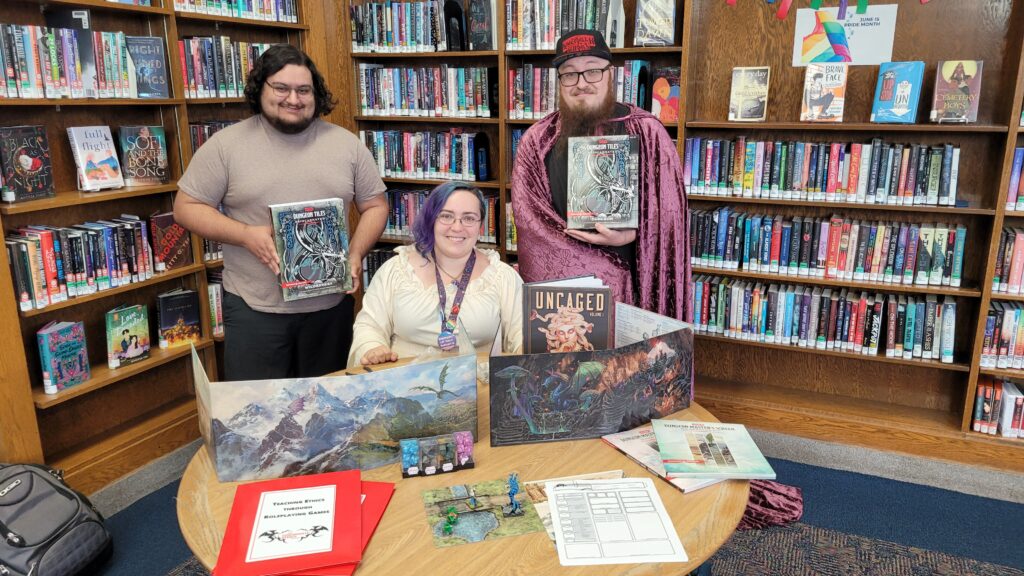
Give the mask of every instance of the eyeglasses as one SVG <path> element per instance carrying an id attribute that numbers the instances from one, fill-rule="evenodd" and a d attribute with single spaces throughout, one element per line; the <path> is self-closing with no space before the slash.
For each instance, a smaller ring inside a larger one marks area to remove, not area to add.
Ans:
<path id="1" fill-rule="evenodd" d="M 294 91 L 299 98 L 306 98 L 312 95 L 313 91 L 313 86 L 305 85 L 293 88 L 284 84 L 266 82 L 266 84 L 270 87 L 275 95 L 282 98 L 286 98 Z"/>
<path id="2" fill-rule="evenodd" d="M 437 217 L 437 222 L 447 226 L 453 225 L 457 219 L 465 227 L 470 228 L 478 226 L 482 220 L 480 216 L 470 213 L 463 214 L 461 217 L 456 217 L 452 212 L 441 212 Z"/>
<path id="3" fill-rule="evenodd" d="M 604 72 L 608 70 L 611 65 L 601 68 L 589 69 L 582 72 L 570 72 L 559 74 L 558 76 L 560 84 L 564 87 L 569 87 L 576 86 L 579 82 L 581 75 L 587 83 L 592 84 L 598 82 L 603 78 Z"/>

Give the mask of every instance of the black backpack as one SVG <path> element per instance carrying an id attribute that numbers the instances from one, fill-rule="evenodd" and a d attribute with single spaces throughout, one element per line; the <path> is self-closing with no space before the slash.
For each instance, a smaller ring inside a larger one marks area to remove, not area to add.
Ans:
<path id="1" fill-rule="evenodd" d="M 63 480 L 62 473 L 44 466 L 27 464 L 0 464 L 0 576 L 67 576 L 96 573 L 100 565 L 108 560 L 112 552 L 112 539 L 104 524 L 104 520 L 85 496 L 69 487 Z"/>

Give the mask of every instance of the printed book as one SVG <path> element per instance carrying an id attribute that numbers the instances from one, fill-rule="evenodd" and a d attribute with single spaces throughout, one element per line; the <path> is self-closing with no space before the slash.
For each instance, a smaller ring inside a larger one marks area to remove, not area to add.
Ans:
<path id="1" fill-rule="evenodd" d="M 766 116 L 770 76 L 770 66 L 761 66 L 757 67 L 733 67 L 728 119 L 730 121 L 764 121 Z"/>
<path id="2" fill-rule="evenodd" d="M 652 419 L 651 422 L 666 473 L 669 478 L 740 479 L 775 479 L 776 474 L 758 448 L 743 425 L 735 424 Z"/>
<path id="3" fill-rule="evenodd" d="M 595 276 L 557 281 L 525 284 L 523 291 L 524 302 L 523 314 L 524 354 L 605 350 L 611 346 L 610 331 L 613 303 L 611 289 L 607 287 Z"/>
<path id="4" fill-rule="evenodd" d="M 161 126 L 122 126 L 119 130 L 119 135 L 124 182 L 126 186 L 155 185 L 164 184 L 169 181 L 168 158 L 165 129 Z"/>
<path id="5" fill-rule="evenodd" d="M 638 220 L 638 138 L 634 135 L 573 137 L 569 139 L 568 168 L 567 224 L 570 229 L 594 229 L 597 223 L 616 229 L 636 228 Z"/>
<path id="6" fill-rule="evenodd" d="M 49 144 L 44 126 L 15 126 L 11 127 L 0 127 L 0 169 L 2 169 L 2 201 L 12 202 L 54 197 L 55 193 Z"/>
<path id="7" fill-rule="evenodd" d="M 909 62 L 887 62 L 880 65 L 870 121 L 880 123 L 915 123 L 922 90 L 924 63 L 917 61 Z"/>
<path id="8" fill-rule="evenodd" d="M 92 126 L 88 127 L 67 127 L 71 146 L 77 169 L 79 191 L 95 191 L 112 188 L 119 188 L 125 186 L 113 139 L 108 126 Z"/>
<path id="9" fill-rule="evenodd" d="M 36 332 L 42 370 L 42 381 L 44 392 L 48 394 L 54 394 L 71 386 L 85 382 L 91 377 L 91 371 L 87 351 L 84 326 L 82 322 L 63 322 L 51 321 Z"/>
<path id="10" fill-rule="evenodd" d="M 155 98 L 168 98 L 169 94 L 164 42 L 161 37 L 141 36 L 124 36 L 128 54 L 128 65 L 127 76 L 129 83 L 129 94 L 133 97 L 144 99 Z"/>
<path id="11" fill-rule="evenodd" d="M 651 112 L 664 123 L 671 124 L 678 122 L 681 103 L 680 72 L 680 66 L 659 66 L 654 69 L 654 79 L 652 90 Z"/>
<path id="12" fill-rule="evenodd" d="M 331 199 L 270 205 L 270 208 L 281 273 L 281 284 L 285 301 L 289 301 L 348 291 L 353 287 L 348 257 L 348 238 L 347 223 L 344 205 L 340 198 Z"/>
<path id="13" fill-rule="evenodd" d="M 933 102 L 930 118 L 931 122 L 973 122 L 977 120 L 983 67 L 983 61 L 968 60 L 939 61 L 936 73 Z"/>
<path id="14" fill-rule="evenodd" d="M 844 108 L 848 63 L 809 63 L 806 68 L 800 121 L 807 122 L 842 122 Z"/>
<path id="15" fill-rule="evenodd" d="M 124 305 L 107 312 L 105 318 L 108 367 L 113 369 L 140 361 L 149 357 L 150 349 L 150 338 L 147 306 L 141 305 Z"/>
<path id="16" fill-rule="evenodd" d="M 647 46 L 672 46 L 675 41 L 675 15 L 676 3 L 671 0 L 637 0 L 636 5 L 635 30 L 634 37 L 634 46 L 640 47 Z"/>
<path id="17" fill-rule="evenodd" d="M 157 295 L 156 305 L 159 330 L 159 347 L 163 349 L 176 346 L 199 342 L 201 334 L 199 303 L 198 295 L 194 290 L 186 289 L 177 289 Z"/>
<path id="18" fill-rule="evenodd" d="M 152 242 L 155 272 L 159 273 L 183 267 L 193 263 L 190 232 L 175 222 L 173 212 L 160 213 L 150 217 L 150 229 L 152 236 Z"/>
<path id="19" fill-rule="evenodd" d="M 651 425 L 645 425 L 635 429 L 601 436 L 603 441 L 615 448 L 654 474 L 666 480 L 685 493 L 695 491 L 720 481 L 720 479 L 708 478 L 668 478 L 658 447 L 658 442 Z"/>

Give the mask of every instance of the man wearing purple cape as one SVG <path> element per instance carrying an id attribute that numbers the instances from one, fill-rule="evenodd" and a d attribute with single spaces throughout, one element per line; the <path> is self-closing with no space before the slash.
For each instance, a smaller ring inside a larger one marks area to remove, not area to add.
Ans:
<path id="1" fill-rule="evenodd" d="M 536 123 L 524 134 L 517 151 L 512 178 L 512 201 L 518 236 L 519 273 L 528 282 L 594 274 L 611 287 L 616 300 L 687 321 L 692 321 L 690 278 L 688 216 L 679 154 L 660 120 L 636 106 L 616 103 L 611 54 L 601 33 L 590 30 L 573 30 L 560 37 L 553 63 L 559 74 L 559 110 Z M 610 229 L 598 222 L 595 231 L 567 230 L 568 139 L 574 136 L 635 134 L 639 141 L 639 172 L 637 198 L 639 217 L 637 229 Z"/>

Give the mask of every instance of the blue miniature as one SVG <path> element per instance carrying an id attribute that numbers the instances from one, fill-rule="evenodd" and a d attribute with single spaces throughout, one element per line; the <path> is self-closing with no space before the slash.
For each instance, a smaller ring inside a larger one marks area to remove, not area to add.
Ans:
<path id="1" fill-rule="evenodd" d="M 522 516 L 525 512 L 515 497 L 519 491 L 519 486 L 517 473 L 510 473 L 508 481 L 508 494 L 510 501 L 509 505 L 503 509 L 503 512 L 506 517 L 513 516 Z"/>

